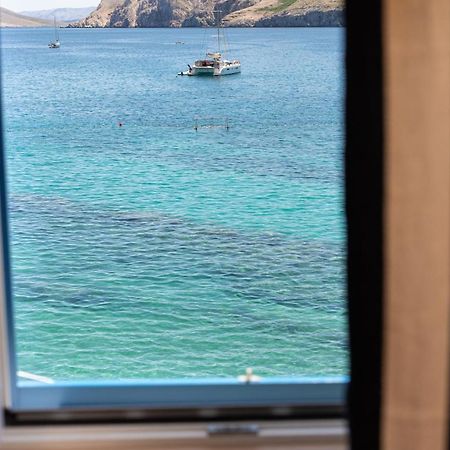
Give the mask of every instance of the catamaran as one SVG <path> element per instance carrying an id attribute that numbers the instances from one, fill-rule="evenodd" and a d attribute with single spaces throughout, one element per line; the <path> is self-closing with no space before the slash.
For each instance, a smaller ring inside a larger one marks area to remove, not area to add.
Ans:
<path id="1" fill-rule="evenodd" d="M 206 58 L 195 61 L 192 66 L 188 64 L 188 71 L 180 72 L 179 75 L 196 76 L 202 75 L 215 76 L 229 75 L 239 73 L 241 72 L 241 64 L 239 60 L 229 60 L 224 57 L 227 51 L 227 42 L 224 29 L 219 15 L 221 11 L 213 11 L 218 14 L 217 16 L 217 52 L 206 52 Z"/>
<path id="2" fill-rule="evenodd" d="M 49 43 L 48 46 L 48 47 L 53 49 L 60 48 L 61 44 L 60 45 L 59 34 L 57 28 L 56 21 L 56 17 L 54 17 L 54 24 L 55 40 Z"/>

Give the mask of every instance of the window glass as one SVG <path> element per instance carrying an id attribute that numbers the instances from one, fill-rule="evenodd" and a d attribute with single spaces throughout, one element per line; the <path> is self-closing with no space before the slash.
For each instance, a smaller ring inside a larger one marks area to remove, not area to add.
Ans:
<path id="1" fill-rule="evenodd" d="M 235 378 L 249 367 L 260 377 L 338 376 L 347 374 L 345 299 L 345 228 L 343 194 L 343 31 L 339 28 L 228 28 L 229 57 L 240 59 L 241 73 L 224 76 L 187 76 L 195 61 L 213 48 L 216 31 L 210 28 L 152 29 L 58 29 L 61 48 L 49 49 L 47 43 L 55 40 L 53 27 L 2 29 L 3 108 L 17 370 L 55 380 L 173 379 L 206 377 Z"/>

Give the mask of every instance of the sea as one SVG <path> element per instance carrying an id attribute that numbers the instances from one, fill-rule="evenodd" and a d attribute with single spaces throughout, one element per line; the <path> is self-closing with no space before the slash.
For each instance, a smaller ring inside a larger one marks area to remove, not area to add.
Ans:
<path id="1" fill-rule="evenodd" d="M 344 30 L 336 28 L 264 28 L 227 30 L 229 58 L 241 60 L 242 74 L 216 78 L 176 76 L 214 47 L 214 29 L 61 29 L 61 49 L 50 49 L 46 46 L 53 38 L 53 29 L 1 29 L 1 61 L 4 143 L 7 178 L 14 326 L 18 369 L 57 380 L 185 378 L 210 377 L 234 378 L 250 367 L 262 377 L 342 376 L 348 373 L 346 301 L 346 227 L 344 209 L 343 125 L 344 109 Z"/>

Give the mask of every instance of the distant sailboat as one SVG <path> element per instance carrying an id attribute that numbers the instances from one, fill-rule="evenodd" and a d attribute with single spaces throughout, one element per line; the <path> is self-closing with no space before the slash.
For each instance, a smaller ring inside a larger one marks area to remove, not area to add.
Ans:
<path id="1" fill-rule="evenodd" d="M 60 45 L 59 35 L 56 23 L 56 18 L 54 15 L 54 24 L 55 40 L 49 43 L 48 46 L 48 47 L 53 49 L 60 48 L 61 44 Z"/>

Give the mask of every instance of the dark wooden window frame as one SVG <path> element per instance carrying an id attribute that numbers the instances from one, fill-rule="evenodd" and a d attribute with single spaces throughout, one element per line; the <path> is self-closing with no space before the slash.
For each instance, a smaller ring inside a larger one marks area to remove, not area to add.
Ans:
<path id="1" fill-rule="evenodd" d="M 347 0 L 346 5 L 347 35 L 346 78 L 346 205 L 348 229 L 348 289 L 351 382 L 348 397 L 348 410 L 353 448 L 368 450 L 379 448 L 380 434 L 382 337 L 383 243 L 383 123 L 382 68 L 382 37 L 381 28 L 382 20 L 381 1 L 363 2 L 359 0 Z"/>
<path id="2" fill-rule="evenodd" d="M 351 353 L 350 364 L 351 379 L 348 397 L 352 449 L 377 450 L 380 444 L 380 428 L 383 312 L 382 305 L 383 283 L 383 94 L 382 51 L 382 4 L 380 0 L 365 2 L 357 0 L 347 0 L 347 45 L 346 68 L 347 83 L 346 102 L 346 205 L 348 236 L 348 302 L 350 349 Z"/>

